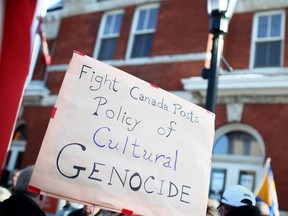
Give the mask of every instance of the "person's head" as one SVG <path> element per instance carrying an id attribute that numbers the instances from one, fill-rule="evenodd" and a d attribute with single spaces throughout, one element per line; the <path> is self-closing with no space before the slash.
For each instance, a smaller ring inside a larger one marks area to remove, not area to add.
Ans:
<path id="1" fill-rule="evenodd" d="M 14 188 L 16 185 L 17 180 L 20 172 L 18 171 L 20 170 L 16 170 L 13 175 L 12 180 L 12 184 Z"/>
<path id="2" fill-rule="evenodd" d="M 6 199 L 10 197 L 11 195 L 10 191 L 6 188 L 0 186 L 0 202 L 2 202 Z"/>
<path id="3" fill-rule="evenodd" d="M 91 215 L 91 214 L 93 211 L 93 206 L 91 205 L 85 205 L 84 208 L 87 215 Z"/>
<path id="4" fill-rule="evenodd" d="M 28 191 L 28 188 L 31 177 L 33 172 L 34 166 L 29 166 L 19 171 L 19 175 L 16 183 L 14 192 L 24 194 L 28 196 L 32 199 L 41 207 L 44 205 L 45 201 L 45 199 L 43 195 L 36 194 Z"/>
<path id="5" fill-rule="evenodd" d="M 93 213 L 97 213 L 100 209 L 101 208 L 95 208 L 94 206 L 90 205 L 84 205 L 83 210 L 84 215 L 89 216 L 93 214 L 94 215 Z"/>
<path id="6" fill-rule="evenodd" d="M 212 199 L 208 199 L 207 207 L 206 212 L 206 216 L 217 216 L 219 215 L 217 209 L 218 205 L 219 207 L 219 202 L 216 200 Z"/>
<path id="7" fill-rule="evenodd" d="M 261 213 L 261 216 L 270 216 L 270 212 L 269 205 L 266 203 L 262 201 L 258 201 L 256 204 L 256 205 L 259 209 Z"/>
<path id="8" fill-rule="evenodd" d="M 15 192 L 22 193 L 28 193 L 28 188 L 29 184 L 32 174 L 34 166 L 29 166 L 24 169 L 19 171 L 19 174 L 16 183 L 15 188 Z"/>
<path id="9" fill-rule="evenodd" d="M 237 212 L 237 209 L 241 209 L 245 208 L 246 205 L 248 208 L 252 206 L 253 211 L 256 203 L 256 202 L 254 194 L 247 188 L 241 185 L 234 185 L 232 186 L 227 188 L 224 192 L 220 201 L 220 204 L 218 208 L 219 211 L 221 216 L 224 216 L 228 214 L 233 211 L 233 212 Z"/>

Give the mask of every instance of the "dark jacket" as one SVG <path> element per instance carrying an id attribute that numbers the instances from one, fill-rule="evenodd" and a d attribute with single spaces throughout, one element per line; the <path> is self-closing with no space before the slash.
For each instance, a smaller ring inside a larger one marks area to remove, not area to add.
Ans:
<path id="1" fill-rule="evenodd" d="M 249 205 L 245 205 L 247 206 L 243 206 L 235 208 L 228 213 L 227 216 L 261 216 L 261 214 L 258 207 Z"/>
<path id="2" fill-rule="evenodd" d="M 16 193 L 12 195 L 12 196 L 0 203 L 0 215 L 3 216 L 46 216 L 45 214 L 40 208 L 32 199 L 25 195 L 20 193 Z"/>

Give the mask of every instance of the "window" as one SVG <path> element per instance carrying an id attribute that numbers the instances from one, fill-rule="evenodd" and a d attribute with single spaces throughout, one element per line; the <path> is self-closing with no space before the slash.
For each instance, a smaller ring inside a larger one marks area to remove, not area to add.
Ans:
<path id="1" fill-rule="evenodd" d="M 111 12 L 104 15 L 102 21 L 98 38 L 97 44 L 100 44 L 96 48 L 97 57 L 96 58 L 100 60 L 110 60 L 114 58 L 117 42 L 119 35 L 121 27 L 123 15 L 123 11 L 118 11 L 114 12 Z"/>
<path id="2" fill-rule="evenodd" d="M 218 155 L 242 155 L 247 156 L 251 155 L 256 156 L 260 156 L 261 152 L 260 147 L 256 139 L 249 134 L 245 132 L 241 131 L 232 131 L 223 135 L 217 140 L 216 140 L 214 149 L 213 154 Z"/>
<path id="3" fill-rule="evenodd" d="M 238 123 L 232 123 L 219 127 L 215 132 L 215 140 L 213 148 L 213 153 L 211 167 L 211 175 L 209 196 L 210 198 L 219 200 L 225 188 L 231 185 L 241 184 L 253 191 L 256 182 L 259 182 L 260 175 L 263 168 L 263 164 L 265 155 L 265 145 L 263 140 L 258 131 L 249 125 Z"/>
<path id="4" fill-rule="evenodd" d="M 209 198 L 213 199 L 220 200 L 221 196 L 222 195 L 224 191 L 226 178 L 227 174 L 227 170 L 225 169 L 214 168 L 211 170 L 210 183 Z"/>
<path id="5" fill-rule="evenodd" d="M 146 57 L 150 56 L 151 53 L 153 40 L 156 27 L 158 12 L 158 6 L 153 5 L 155 6 L 148 6 L 139 8 L 136 12 L 134 20 L 130 39 L 131 41 L 129 42 L 130 48 L 128 48 L 129 52 L 129 58 L 135 58 Z"/>
<path id="6" fill-rule="evenodd" d="M 251 171 L 246 171 L 240 170 L 239 175 L 239 180 L 238 184 L 242 185 L 246 187 L 252 191 L 254 190 L 255 186 L 255 172 Z"/>
<path id="7" fill-rule="evenodd" d="M 275 67 L 280 67 L 282 63 L 282 58 L 283 52 L 282 50 L 284 38 L 284 12 L 273 12 L 271 13 L 261 13 L 256 15 L 254 22 L 253 41 L 254 55 L 253 66 L 254 68 Z"/>
<path id="8" fill-rule="evenodd" d="M 25 123 L 21 121 L 20 120 L 20 124 L 18 121 L 18 126 L 17 126 L 13 136 L 13 139 L 6 160 L 5 169 L 7 172 L 7 179 L 4 181 L 8 181 L 5 183 L 9 183 L 13 175 L 15 169 L 19 169 L 21 166 L 21 164 L 26 147 L 27 140 L 27 127 Z"/>

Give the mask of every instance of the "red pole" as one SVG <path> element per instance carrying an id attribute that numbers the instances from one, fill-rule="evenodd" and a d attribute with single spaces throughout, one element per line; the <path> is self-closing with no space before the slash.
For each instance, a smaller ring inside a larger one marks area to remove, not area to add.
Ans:
<path id="1" fill-rule="evenodd" d="M 0 180 L 1 178 L 7 154 L 12 137 L 14 129 L 22 99 L 26 79 L 28 75 L 31 55 L 32 40 L 31 33 L 31 26 L 36 8 L 37 0 L 4 0 L 4 11 L 2 21 L 3 21 L 2 38 L 2 43 L 0 57 L 0 98 L 1 102 L 0 111 L 0 120 L 1 124 L 0 137 Z"/>

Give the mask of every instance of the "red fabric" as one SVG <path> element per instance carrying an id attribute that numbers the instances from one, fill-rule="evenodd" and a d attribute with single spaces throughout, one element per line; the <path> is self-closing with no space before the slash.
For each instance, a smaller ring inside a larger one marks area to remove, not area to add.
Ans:
<path id="1" fill-rule="evenodd" d="M 122 209 L 122 212 L 120 213 L 127 215 L 132 215 L 133 213 L 133 211 L 126 209 Z"/>
<path id="2" fill-rule="evenodd" d="M 0 101 L 1 99 L 0 114 L 1 127 L 0 134 L 0 170 L 3 171 L 4 163 L 14 129 L 14 124 L 17 118 L 18 109 L 22 99 L 22 96 L 25 83 L 29 70 L 31 51 L 31 26 L 34 14 L 36 8 L 37 0 L 6 0 L 4 3 L 4 11 L 2 35 L 2 46 L 0 58 Z"/>
<path id="3" fill-rule="evenodd" d="M 55 116 L 57 111 L 57 107 L 54 107 L 52 112 L 51 116 L 52 120 Z"/>
<path id="4" fill-rule="evenodd" d="M 42 191 L 38 188 L 28 185 L 28 190 L 27 188 L 28 191 L 36 194 L 40 194 L 41 192 Z"/>
<path id="5" fill-rule="evenodd" d="M 74 50 L 74 53 L 76 53 L 82 56 L 84 56 L 86 55 L 78 51 Z"/>

